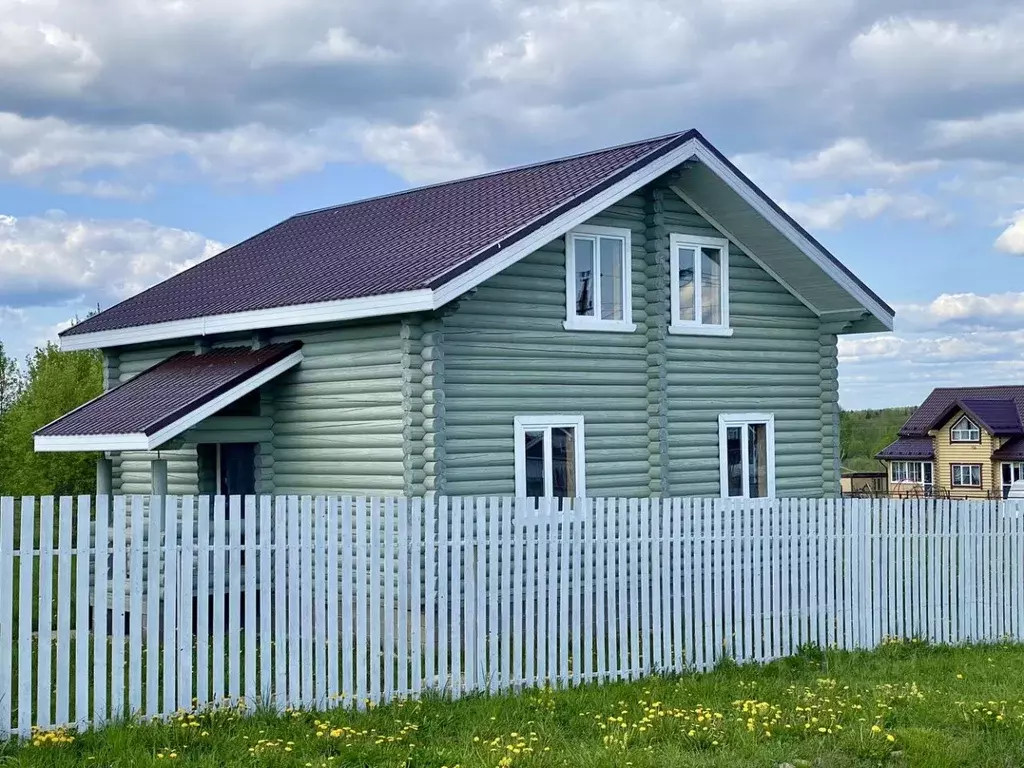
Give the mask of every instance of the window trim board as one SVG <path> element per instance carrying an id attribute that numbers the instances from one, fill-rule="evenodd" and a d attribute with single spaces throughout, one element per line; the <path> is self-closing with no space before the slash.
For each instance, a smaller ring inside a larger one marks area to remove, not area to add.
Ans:
<path id="1" fill-rule="evenodd" d="M 576 448 L 575 471 L 576 497 L 586 497 L 585 420 L 583 414 L 532 414 L 514 416 L 514 474 L 516 498 L 526 498 L 526 472 L 525 435 L 527 431 L 547 430 L 545 449 L 545 486 L 551 478 L 550 429 L 570 427 L 576 430 Z"/>
<path id="2" fill-rule="evenodd" d="M 744 475 L 745 495 L 738 497 L 729 497 L 728 492 L 728 466 L 727 431 L 729 427 L 747 427 L 752 424 L 764 424 L 766 437 L 766 458 L 767 490 L 765 498 L 776 498 L 776 457 L 775 434 L 775 417 L 773 413 L 750 412 L 746 413 L 721 413 L 718 418 L 720 481 L 720 493 L 722 498 L 749 498 L 748 476 Z"/>

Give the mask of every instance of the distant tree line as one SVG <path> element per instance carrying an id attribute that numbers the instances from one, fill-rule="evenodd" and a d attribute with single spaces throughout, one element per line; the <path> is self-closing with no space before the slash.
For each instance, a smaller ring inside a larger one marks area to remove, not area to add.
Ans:
<path id="1" fill-rule="evenodd" d="M 63 352 L 52 343 L 36 348 L 21 365 L 6 352 L 4 344 L 0 339 L 0 496 L 89 494 L 95 492 L 95 461 L 98 454 L 82 453 L 34 453 L 33 433 L 41 427 L 102 393 L 103 386 L 101 353 L 94 351 Z"/>
<path id="2" fill-rule="evenodd" d="M 915 407 L 896 407 L 894 408 L 842 411 L 840 417 L 840 454 L 841 464 L 844 470 L 863 471 L 882 470 L 882 465 L 874 457 L 880 451 L 896 439 L 900 428 L 914 411 Z"/>

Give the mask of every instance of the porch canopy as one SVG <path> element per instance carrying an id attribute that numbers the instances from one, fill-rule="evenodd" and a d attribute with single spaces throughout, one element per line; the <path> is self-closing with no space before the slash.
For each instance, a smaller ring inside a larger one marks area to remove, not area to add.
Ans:
<path id="1" fill-rule="evenodd" d="M 179 353 L 38 430 L 34 438 L 36 452 L 154 450 L 297 364 L 302 360 L 301 341 L 269 345 L 256 349 L 245 347 L 218 348 L 199 354 Z"/>

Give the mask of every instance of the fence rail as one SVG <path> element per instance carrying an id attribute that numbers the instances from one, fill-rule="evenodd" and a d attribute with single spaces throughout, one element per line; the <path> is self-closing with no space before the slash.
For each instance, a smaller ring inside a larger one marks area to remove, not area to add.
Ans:
<path id="1" fill-rule="evenodd" d="M 456 697 L 471 692 L 635 678 L 657 671 L 707 670 L 725 656 L 741 661 L 764 661 L 792 654 L 802 645 L 871 648 L 890 635 L 946 643 L 1021 638 L 1024 631 L 1024 517 L 1016 502 L 864 499 L 822 500 L 576 499 L 560 508 L 546 501 L 503 498 L 371 499 L 340 497 L 115 497 L 0 499 L 0 734 L 27 734 L 33 725 L 96 725 L 129 715 L 154 716 L 225 701 L 300 707 L 362 706 L 434 690 Z"/>

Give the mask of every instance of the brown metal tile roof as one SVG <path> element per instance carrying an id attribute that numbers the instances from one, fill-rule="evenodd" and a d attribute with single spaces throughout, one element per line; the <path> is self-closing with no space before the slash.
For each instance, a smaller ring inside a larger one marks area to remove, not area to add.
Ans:
<path id="1" fill-rule="evenodd" d="M 901 437 L 876 454 L 877 459 L 933 459 L 933 442 L 931 437 L 918 438 L 912 437 Z"/>
<path id="2" fill-rule="evenodd" d="M 301 341 L 269 345 L 258 350 L 247 348 L 218 348 L 204 354 L 180 353 L 153 367 L 37 431 L 35 436 L 50 437 L 137 434 L 150 436 L 228 390 L 240 384 L 301 348 Z"/>
<path id="3" fill-rule="evenodd" d="M 63 337 L 209 316 L 381 295 L 440 286 L 667 153 L 694 138 L 702 144 L 892 315 L 892 310 L 695 130 L 688 131 L 561 159 L 356 202 L 294 216 L 204 262 L 62 332 Z"/>
<path id="4" fill-rule="evenodd" d="M 490 251 L 472 260 L 479 251 L 504 248 L 578 203 L 627 176 L 640 164 L 682 145 L 690 136 L 684 132 L 569 158 L 413 190 L 297 215 L 63 332 L 66 336 L 212 315 L 385 294 L 438 286 L 490 255 Z"/>
<path id="5" fill-rule="evenodd" d="M 921 405 L 908 419 L 898 433 L 902 436 L 926 436 L 929 430 L 934 428 L 934 424 L 946 414 L 952 415 L 950 409 L 961 403 L 978 406 L 986 416 L 996 422 L 1001 429 L 1005 429 L 1008 416 L 1004 404 L 997 408 L 991 405 L 991 401 L 1012 401 L 1017 414 L 1018 424 L 1024 424 L 1024 386 L 997 386 L 942 388 L 935 389 Z"/>

